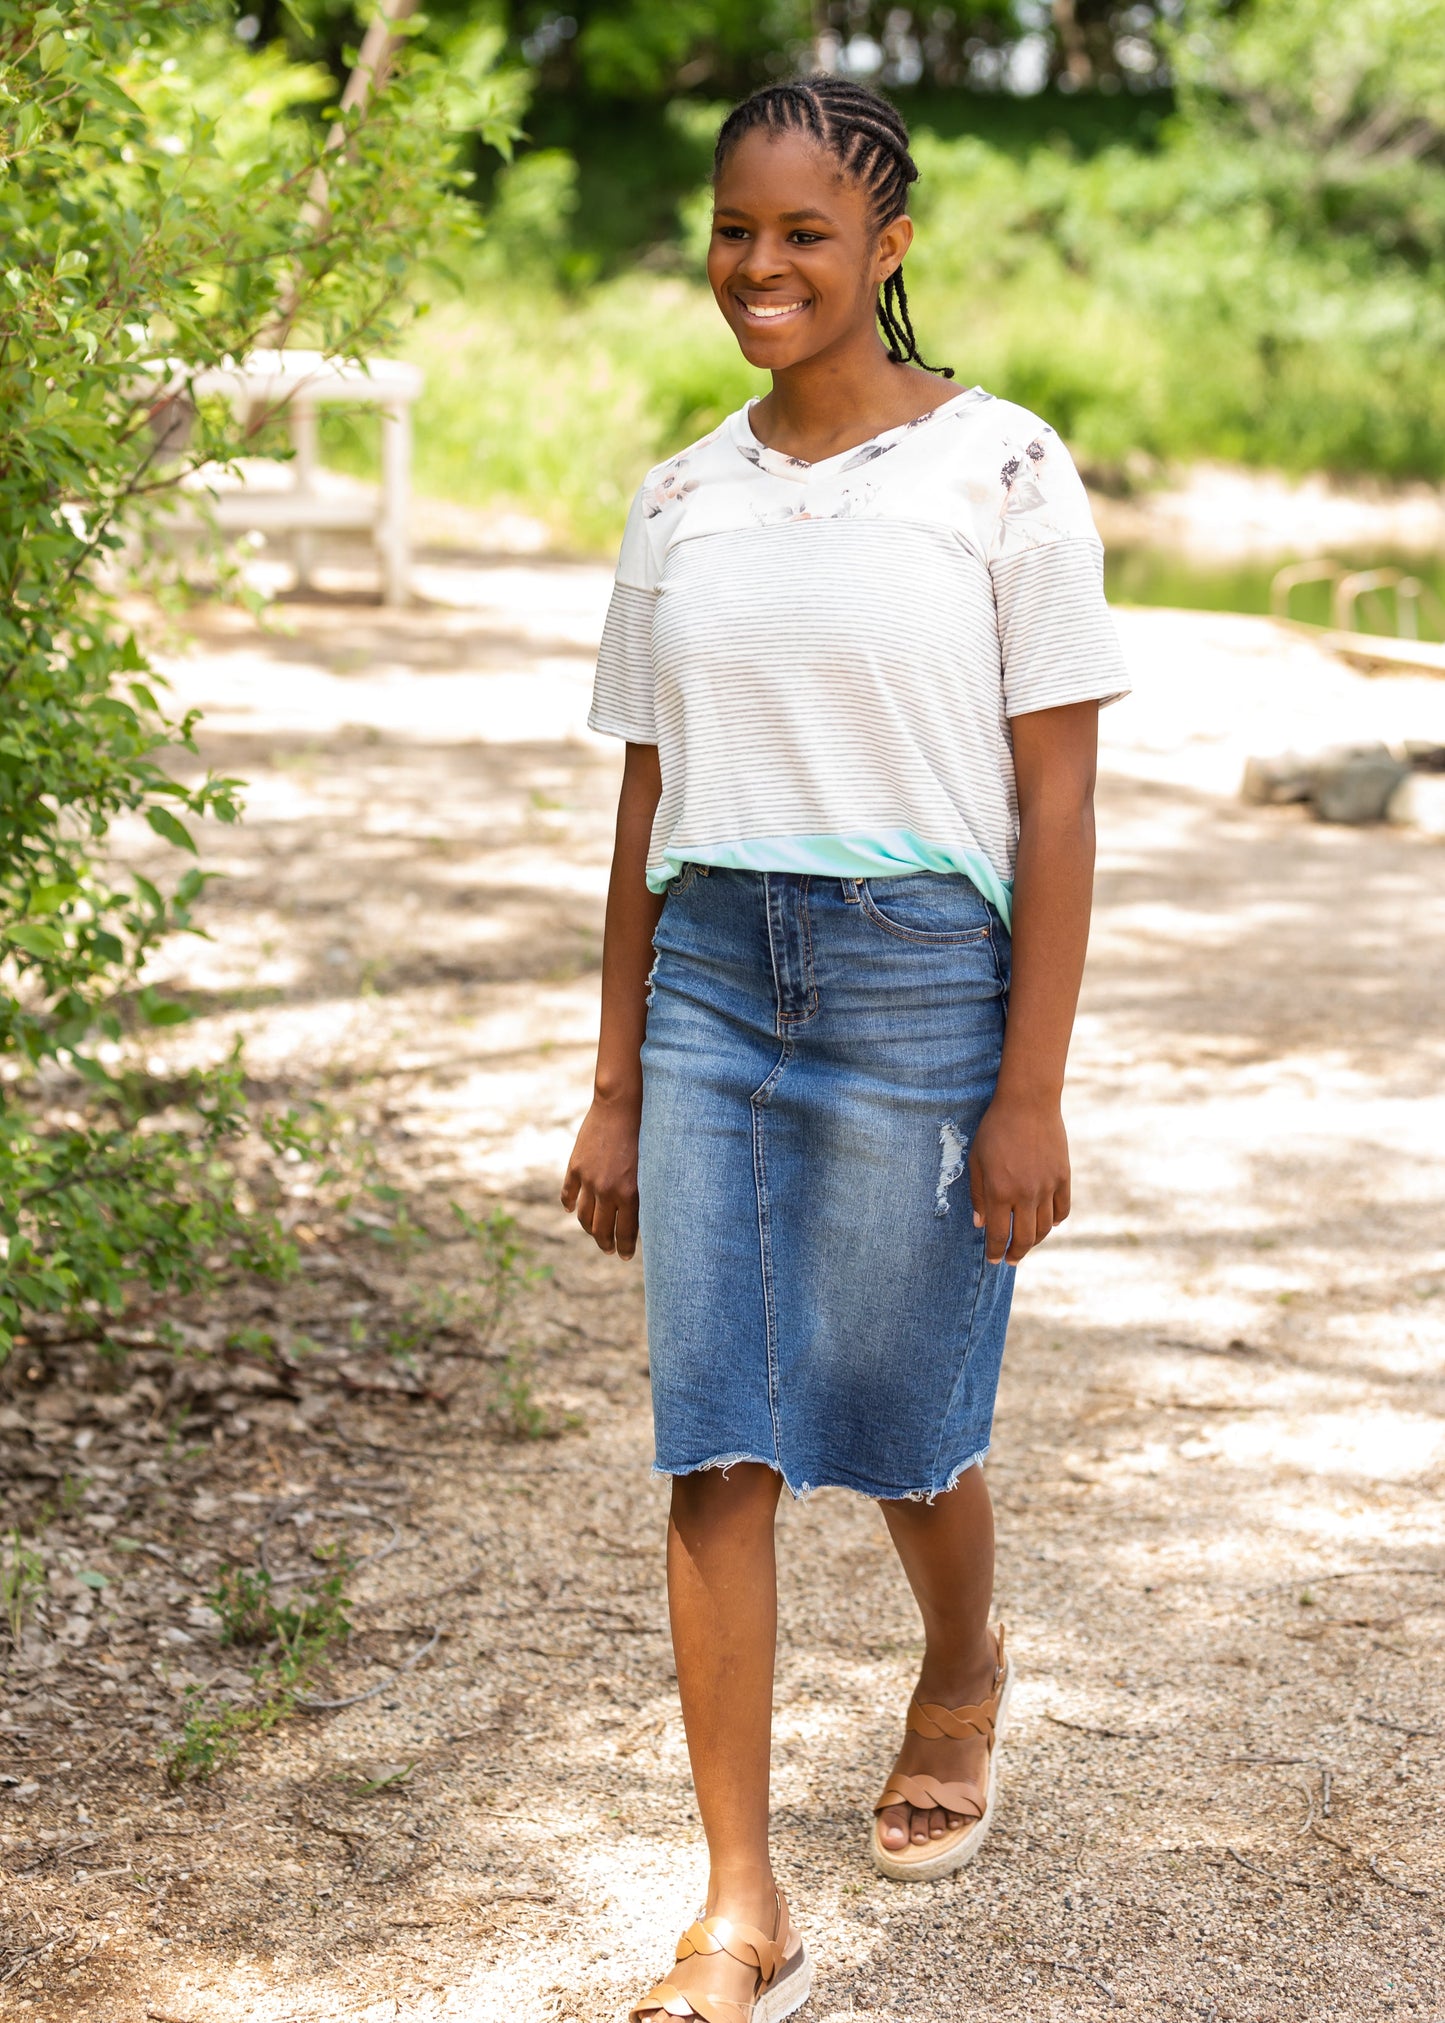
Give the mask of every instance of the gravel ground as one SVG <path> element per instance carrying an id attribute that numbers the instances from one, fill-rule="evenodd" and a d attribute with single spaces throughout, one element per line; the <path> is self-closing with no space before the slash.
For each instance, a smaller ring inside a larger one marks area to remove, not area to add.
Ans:
<path id="1" fill-rule="evenodd" d="M 11 1489 L 49 1560 L 48 1596 L 8 1674 L 0 1742 L 2 2013 L 103 2023 L 610 2019 L 663 1968 L 703 1877 L 665 1626 L 638 1274 L 595 1256 L 554 1204 L 556 1177 L 585 1097 L 617 755 L 580 726 L 607 580 L 596 568 L 433 559 L 420 572 L 429 604 L 393 615 L 338 594 L 284 607 L 285 633 L 215 614 L 172 668 L 180 696 L 207 707 L 206 759 L 253 781 L 245 829 L 211 838 L 213 939 L 169 957 L 202 1016 L 163 1042 L 168 1059 L 219 1051 L 241 1031 L 258 1085 L 326 1098 L 354 1116 L 433 1244 L 389 1245 L 301 1193 L 289 1205 L 305 1264 L 291 1288 L 242 1287 L 178 1314 L 220 1377 L 181 1379 L 153 1349 L 101 1384 L 58 1346 L 11 1363 L 0 1408 Z M 875 1509 L 838 1491 L 784 1509 L 775 1823 L 782 1876 L 815 1957 L 817 2023 L 1068 2018 L 1445 2018 L 1441 1486 L 1445 1483 L 1444 850 L 1403 833 L 1335 830 L 1231 799 L 1244 753 L 1350 735 L 1445 735 L 1445 683 L 1359 677 L 1262 621 L 1152 612 L 1121 614 L 1141 693 L 1106 719 L 1097 929 L 1070 1090 L 1076 1215 L 1022 1271 L 990 1473 L 1000 1519 L 1000 1595 L 1021 1675 L 996 1829 L 976 1866 L 935 1886 L 891 1886 L 867 1866 L 865 1806 L 895 1748 L 918 1651 L 914 1618 Z M 229 1664 L 201 1598 L 225 1557 L 287 1565 L 321 1535 L 375 1555 L 353 1576 L 359 1633 L 326 1677 L 361 1704 L 295 1718 L 175 1793 L 157 1767 L 190 1691 L 226 1691 Z M 449 1202 L 510 1209 L 537 1265 L 496 1339 L 461 1326 L 403 1367 L 376 1345 L 421 1295 L 465 1301 L 474 1253 L 445 1241 Z M 496 1354 L 524 1350 L 549 1439 L 503 1438 Z M 244 1349 L 253 1328 L 314 1349 L 295 1380 Z"/>

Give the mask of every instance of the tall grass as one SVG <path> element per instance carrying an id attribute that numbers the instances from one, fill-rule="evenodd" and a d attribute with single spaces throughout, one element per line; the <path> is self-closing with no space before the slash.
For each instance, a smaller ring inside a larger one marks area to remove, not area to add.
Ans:
<path id="1" fill-rule="evenodd" d="M 685 278 L 633 274 L 573 295 L 538 277 L 521 282 L 501 280 L 483 271 L 458 299 L 440 302 L 415 330 L 408 353 L 426 372 L 426 387 L 416 414 L 416 484 L 421 491 L 467 504 L 514 507 L 543 520 L 561 541 L 588 550 L 613 544 L 632 494 L 647 467 L 712 427 L 765 384 L 742 360 L 707 291 Z"/>

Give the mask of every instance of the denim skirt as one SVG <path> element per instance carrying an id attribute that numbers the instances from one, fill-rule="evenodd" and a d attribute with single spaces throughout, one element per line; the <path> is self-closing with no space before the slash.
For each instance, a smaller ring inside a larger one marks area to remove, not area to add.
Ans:
<path id="1" fill-rule="evenodd" d="M 972 1225 L 967 1148 L 997 1084 L 1009 981 L 1009 938 L 998 913 L 964 876 L 933 874 L 858 880 L 687 866 L 669 890 L 657 930 L 643 1057 L 640 1211 L 658 1474 L 680 1475 L 752 1460 L 776 1469 L 794 1495 L 836 1484 L 879 1498 L 932 1498 L 987 1452 L 1014 1272 L 985 1262 L 983 1233 Z"/>

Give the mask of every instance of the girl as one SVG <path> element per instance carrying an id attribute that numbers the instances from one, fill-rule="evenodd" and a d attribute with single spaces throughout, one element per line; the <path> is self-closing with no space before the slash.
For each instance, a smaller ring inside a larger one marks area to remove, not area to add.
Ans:
<path id="1" fill-rule="evenodd" d="M 875 1805 L 871 1857 L 885 1875 L 912 1882 L 952 1871 L 977 1851 L 993 1812 L 995 1740 L 1014 1676 L 1001 1631 L 989 1630 L 994 1528 L 983 1473 L 1016 1264 L 1069 1213 L 1069 1157 L 1059 1101 L 1089 925 L 1097 708 L 1129 687 L 1102 592 L 1102 553 L 1073 463 L 1046 423 L 977 387 L 959 394 L 918 357 L 903 281 L 914 165 L 897 112 L 863 86 L 825 76 L 766 87 L 730 114 L 717 141 L 709 277 L 720 311 L 772 390 L 648 476 L 633 504 L 599 658 L 592 726 L 627 740 L 607 915 L 596 1090 L 561 1195 L 602 1249 L 629 1259 L 642 1236 L 658 1470 L 672 1478 L 667 1576 L 677 1675 L 711 1874 L 705 1912 L 680 1940 L 675 1968 L 632 2009 L 633 2022 L 775 2023 L 807 1999 L 810 1968 L 769 1862 L 768 1789 L 776 1604 L 773 1526 L 778 1494 L 840 1484 L 877 1498 L 923 1618 L 925 1652 L 899 1755 Z"/>

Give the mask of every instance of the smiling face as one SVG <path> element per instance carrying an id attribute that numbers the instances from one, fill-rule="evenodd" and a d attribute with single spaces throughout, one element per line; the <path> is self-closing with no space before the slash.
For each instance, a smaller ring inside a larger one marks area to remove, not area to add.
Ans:
<path id="1" fill-rule="evenodd" d="M 708 274 L 716 300 L 749 363 L 776 373 L 830 350 L 868 342 L 881 346 L 875 323 L 878 287 L 901 263 L 913 236 L 911 222 L 903 216 L 878 230 L 867 188 L 841 171 L 832 157 L 813 140 L 796 134 L 747 133 L 729 153 L 717 175 Z"/>

